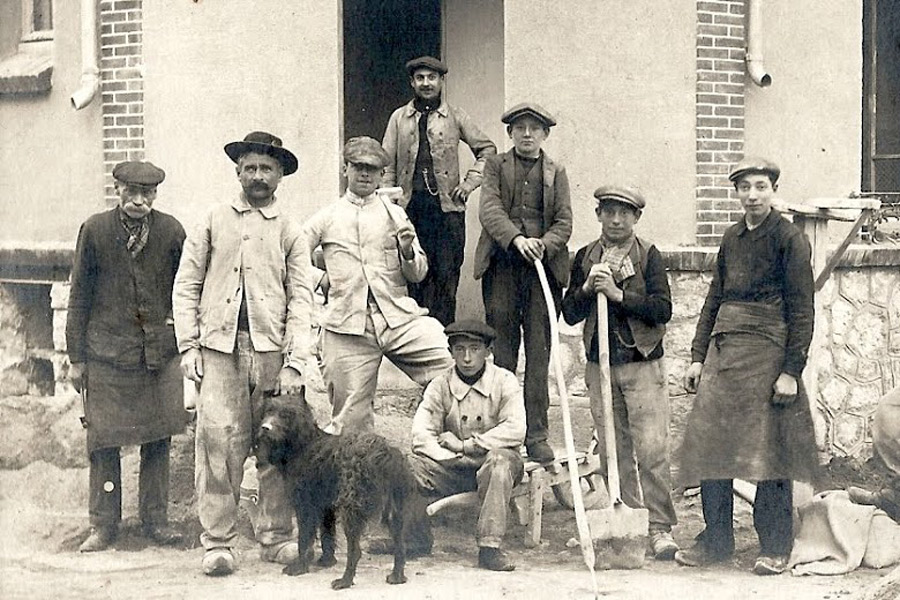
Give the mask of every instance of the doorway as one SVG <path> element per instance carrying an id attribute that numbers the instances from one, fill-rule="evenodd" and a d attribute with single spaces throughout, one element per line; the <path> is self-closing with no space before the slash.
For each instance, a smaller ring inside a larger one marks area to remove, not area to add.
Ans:
<path id="1" fill-rule="evenodd" d="M 412 95 L 404 65 L 408 60 L 423 55 L 441 56 L 441 0 L 343 0 L 344 102 L 344 140 L 365 134 L 381 142 L 390 115 L 397 108 L 410 100 Z"/>

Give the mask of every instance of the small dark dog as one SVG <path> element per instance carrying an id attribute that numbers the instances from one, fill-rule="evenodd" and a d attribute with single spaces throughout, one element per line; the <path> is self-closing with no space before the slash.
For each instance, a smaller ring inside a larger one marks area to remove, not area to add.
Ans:
<path id="1" fill-rule="evenodd" d="M 360 540 L 367 523 L 373 516 L 383 514 L 387 521 L 394 548 L 393 570 L 385 580 L 391 584 L 406 583 L 404 569 L 406 558 L 404 531 L 410 512 L 409 501 L 417 492 L 416 482 L 406 457 L 382 437 L 371 433 L 331 436 L 320 429 L 303 395 L 268 397 L 257 438 L 257 458 L 260 464 L 273 464 L 284 477 L 296 514 L 299 530 L 299 559 L 282 570 L 287 576 L 307 573 L 312 560 L 315 531 L 321 526 L 322 555 L 317 564 L 325 567 L 334 565 L 336 521 L 340 519 L 346 535 L 348 559 L 343 576 L 330 584 L 335 589 L 345 589 L 352 585 L 361 553 Z"/>

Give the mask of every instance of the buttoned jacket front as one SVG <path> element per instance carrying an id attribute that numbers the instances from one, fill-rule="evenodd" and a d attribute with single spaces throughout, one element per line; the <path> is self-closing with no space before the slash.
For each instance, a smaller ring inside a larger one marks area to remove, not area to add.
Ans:
<path id="1" fill-rule="evenodd" d="M 481 278 L 487 270 L 496 250 L 510 251 L 513 239 L 523 233 L 510 217 L 515 197 L 515 156 L 512 150 L 490 158 L 487 162 L 480 200 L 479 217 L 483 229 L 477 244 L 474 263 L 475 279 Z M 543 175 L 543 233 L 540 238 L 544 244 L 546 254 L 543 262 L 561 286 L 565 287 L 569 274 L 569 260 L 567 244 L 572 232 L 573 219 L 571 206 L 569 182 L 565 168 L 551 159 L 546 153 L 542 153 Z"/>
<path id="2" fill-rule="evenodd" d="M 415 414 L 412 429 L 412 439 L 413 451 L 439 461 L 455 458 L 455 453 L 439 445 L 437 436 L 446 431 L 452 432 L 461 441 L 471 440 L 485 451 L 503 448 L 518 450 L 525 438 L 526 426 L 525 408 L 522 390 L 515 374 L 487 362 L 483 376 L 471 386 L 463 382 L 452 367 L 431 381 L 425 390 L 423 399 Z"/>
<path id="3" fill-rule="evenodd" d="M 276 200 L 263 208 L 253 208 L 241 195 L 231 203 L 214 207 L 187 238 L 176 278 L 173 299 L 177 341 L 180 352 L 201 346 L 225 353 L 231 353 L 235 346 L 238 318 L 242 297 L 246 299 L 251 341 L 255 351 L 283 351 L 288 364 L 299 364 L 298 347 L 308 323 L 302 298 L 310 292 L 304 288 L 308 280 L 299 224 L 281 213 Z"/>
<path id="4" fill-rule="evenodd" d="M 336 333 L 361 335 L 365 332 L 368 301 L 371 294 L 389 327 L 396 327 L 428 312 L 408 296 L 407 282 L 420 282 L 426 275 L 428 266 L 427 258 L 417 239 L 413 240 L 413 257 L 407 260 L 401 256 L 396 235 L 400 227 L 413 227 L 404 210 L 376 194 L 361 199 L 348 191 L 343 196 L 311 217 L 304 226 L 305 260 L 309 265 L 316 247 L 321 247 L 325 265 L 324 272 L 310 266 L 312 287 L 317 286 L 323 275 L 327 272 L 330 286 L 321 326 Z"/>
<path id="5" fill-rule="evenodd" d="M 460 182 L 458 146 L 461 141 L 466 143 L 475 155 L 476 161 L 466 173 L 465 181 L 474 189 L 481 185 L 486 158 L 496 154 L 496 146 L 475 124 L 466 112 L 442 100 L 440 106 L 428 115 L 427 131 L 442 210 L 446 212 L 464 212 L 466 203 L 451 199 L 451 193 Z M 385 170 L 383 185 L 387 187 L 398 185 L 403 188 L 401 206 L 406 207 L 410 200 L 412 192 L 412 184 L 419 147 L 419 136 L 418 121 L 421 115 L 411 102 L 395 110 L 389 119 L 382 144 L 391 159 Z"/>

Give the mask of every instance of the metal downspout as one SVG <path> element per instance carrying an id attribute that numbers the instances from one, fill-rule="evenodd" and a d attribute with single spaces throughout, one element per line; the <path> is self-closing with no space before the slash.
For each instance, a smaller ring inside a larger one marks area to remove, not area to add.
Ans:
<path id="1" fill-rule="evenodd" d="M 745 60 L 748 74 L 753 82 L 759 87 L 768 87 L 772 82 L 772 77 L 767 71 L 764 65 L 762 49 L 763 43 L 762 8 L 762 0 L 746 0 L 748 8 Z"/>
<path id="2" fill-rule="evenodd" d="M 72 107 L 76 110 L 80 110 L 92 102 L 100 88 L 100 73 L 98 65 L 97 41 L 98 37 L 97 22 L 98 4 L 96 0 L 81 0 L 81 40 L 82 62 L 82 74 L 79 88 L 70 97 Z"/>

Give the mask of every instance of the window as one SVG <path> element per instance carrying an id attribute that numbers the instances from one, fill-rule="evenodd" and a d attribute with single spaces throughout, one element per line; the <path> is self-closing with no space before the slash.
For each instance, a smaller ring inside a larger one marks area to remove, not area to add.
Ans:
<path id="1" fill-rule="evenodd" d="M 863 140 L 863 173 L 862 190 L 866 192 L 900 192 L 900 11 L 893 0 L 865 0 L 864 7 L 863 55 L 864 59 L 863 78 L 864 87 L 863 118 L 864 127 Z"/>
<path id="2" fill-rule="evenodd" d="M 52 0 L 22 0 L 22 41 L 26 42 L 33 41 L 40 41 L 52 39 L 53 35 L 53 13 Z"/>

